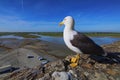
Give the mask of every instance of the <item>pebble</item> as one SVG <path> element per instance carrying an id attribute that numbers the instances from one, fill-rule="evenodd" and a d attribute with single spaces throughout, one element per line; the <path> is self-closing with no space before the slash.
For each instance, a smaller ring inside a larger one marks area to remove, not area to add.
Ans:
<path id="1" fill-rule="evenodd" d="M 55 80 L 72 80 L 68 78 L 70 78 L 68 73 L 66 72 L 56 72 L 56 71 L 52 74 L 52 78 Z"/>
<path id="2" fill-rule="evenodd" d="M 73 76 L 77 77 L 77 75 L 73 70 L 69 70 L 68 74 L 69 73 L 73 75 Z"/>

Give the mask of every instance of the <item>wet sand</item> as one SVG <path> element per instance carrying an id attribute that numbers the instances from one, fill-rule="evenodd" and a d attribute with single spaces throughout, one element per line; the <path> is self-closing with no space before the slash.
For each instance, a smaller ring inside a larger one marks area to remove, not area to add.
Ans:
<path id="1" fill-rule="evenodd" d="M 9 65 L 9 64 L 15 67 L 21 67 L 19 68 L 27 67 L 31 68 L 36 66 L 39 65 L 40 65 L 40 60 L 39 62 L 38 57 L 42 57 L 47 60 L 50 61 L 54 61 L 59 59 L 64 58 L 68 55 L 74 53 L 68 49 L 65 45 L 55 44 L 45 41 L 41 41 L 36 39 L 37 40 L 29 39 L 20 40 L 16 39 L 4 39 L 4 41 L 2 38 L 2 42 L 1 44 L 3 45 L 0 45 L 1 46 L 0 57 L 0 66 Z M 29 54 L 30 55 L 34 56 L 34 58 L 28 58 Z M 10 43 L 7 43 L 5 45 L 6 40 L 8 40 L 6 41 Z M 4 46 L 3 44 L 4 43 Z"/>

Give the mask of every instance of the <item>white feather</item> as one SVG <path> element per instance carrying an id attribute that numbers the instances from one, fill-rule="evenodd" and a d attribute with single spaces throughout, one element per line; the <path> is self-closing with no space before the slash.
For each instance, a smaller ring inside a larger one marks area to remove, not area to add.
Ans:
<path id="1" fill-rule="evenodd" d="M 81 50 L 76 47 L 72 45 L 70 41 L 74 39 L 74 35 L 77 35 L 77 32 L 69 29 L 66 28 L 68 27 L 65 27 L 63 35 L 64 39 L 64 41 L 67 47 L 73 51 L 77 53 L 82 53 Z"/>

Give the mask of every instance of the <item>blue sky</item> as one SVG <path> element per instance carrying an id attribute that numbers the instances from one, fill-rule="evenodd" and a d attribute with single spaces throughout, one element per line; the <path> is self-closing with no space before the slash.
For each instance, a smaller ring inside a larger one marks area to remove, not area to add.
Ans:
<path id="1" fill-rule="evenodd" d="M 120 32 L 120 0 L 0 0 L 0 32 L 52 32 L 63 31 L 63 28 L 65 27 L 60 27 L 58 26 L 59 22 L 63 20 L 63 18 L 69 15 L 73 17 L 75 20 L 75 29 L 82 32 Z"/>

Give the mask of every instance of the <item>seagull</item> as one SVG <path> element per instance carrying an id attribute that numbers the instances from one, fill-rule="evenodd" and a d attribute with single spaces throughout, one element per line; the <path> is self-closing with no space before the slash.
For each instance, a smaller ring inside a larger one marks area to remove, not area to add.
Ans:
<path id="1" fill-rule="evenodd" d="M 80 58 L 80 54 L 84 54 L 97 55 L 101 55 L 105 56 L 108 54 L 103 50 L 104 49 L 95 43 L 95 42 L 85 35 L 81 33 L 76 31 L 74 28 L 75 22 L 73 18 L 74 17 L 68 16 L 64 18 L 62 22 L 59 23 L 60 26 L 64 25 L 65 27 L 64 26 L 63 37 L 64 41 L 67 47 L 74 52 L 78 54 L 77 55 L 73 57 L 72 57 L 70 62 L 71 62 L 70 66 L 72 67 L 76 67 L 78 64 L 78 62 Z"/>

